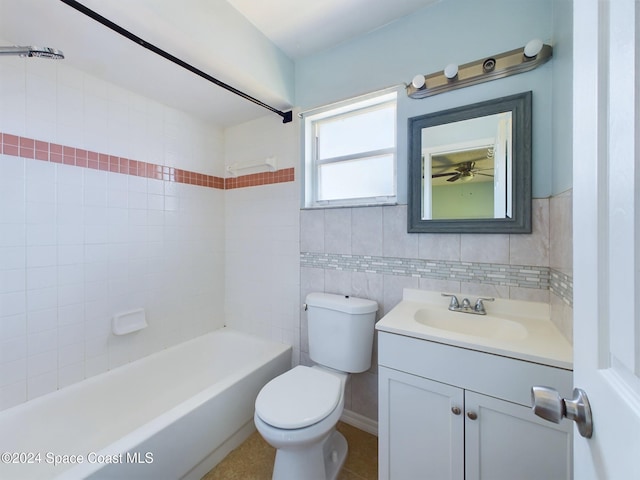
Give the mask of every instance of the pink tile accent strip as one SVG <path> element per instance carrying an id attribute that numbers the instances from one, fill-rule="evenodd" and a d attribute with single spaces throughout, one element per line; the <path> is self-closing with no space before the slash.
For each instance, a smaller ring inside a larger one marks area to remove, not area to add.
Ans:
<path id="1" fill-rule="evenodd" d="M 267 172 L 244 175 L 243 176 L 227 178 L 225 180 L 225 189 L 231 189 L 256 186 L 294 181 L 294 168 L 286 168 L 272 172 Z"/>
<path id="2" fill-rule="evenodd" d="M 0 132 L 0 154 L 69 165 L 161 180 L 219 189 L 229 189 L 249 187 L 294 181 L 295 175 L 294 168 L 287 168 L 272 172 L 259 173 L 230 178 L 224 178 L 125 158 L 42 141 Z"/>

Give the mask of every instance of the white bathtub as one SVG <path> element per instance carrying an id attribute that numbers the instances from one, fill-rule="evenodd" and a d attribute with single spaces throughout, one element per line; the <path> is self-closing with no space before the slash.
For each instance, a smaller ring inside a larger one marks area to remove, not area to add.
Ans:
<path id="1" fill-rule="evenodd" d="M 260 388 L 272 378 L 289 369 L 291 365 L 291 348 L 224 328 L 7 410 L 0 412 L 0 479 L 21 479 L 199 479 L 254 430 L 252 419 L 255 399 Z"/>

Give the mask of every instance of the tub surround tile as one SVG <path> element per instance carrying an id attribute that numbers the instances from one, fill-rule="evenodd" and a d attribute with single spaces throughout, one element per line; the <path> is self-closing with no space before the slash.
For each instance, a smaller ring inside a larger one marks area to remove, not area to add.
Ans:
<path id="1" fill-rule="evenodd" d="M 224 242 L 219 219 L 223 214 L 223 191 L 215 188 L 196 188 L 192 185 L 84 167 L 25 158 L 0 156 L 0 170 L 12 174 L 13 195 L 1 194 L 10 201 L 0 203 L 0 224 L 10 220 L 17 228 L 7 228 L 0 247 L 0 324 L 14 324 L 10 319 L 22 317 L 27 349 L 22 368 L 8 358 L 0 359 L 0 367 L 18 373 L 17 377 L 5 377 L 9 383 L 3 386 L 0 410 L 56 390 L 222 325 L 222 314 L 216 313 L 225 302 L 216 288 L 223 280 L 219 273 L 224 262 Z M 150 327 L 139 333 L 137 342 L 111 337 L 110 320 L 114 313 L 128 310 L 146 305 Z M 83 158 L 84 152 L 79 149 L 66 149 L 67 157 Z M 18 281 L 22 288 L 7 290 L 3 285 L 6 280 Z M 290 323 L 294 323 L 295 313 L 289 309 L 287 315 L 280 315 Z M 123 164 L 118 156 L 118 165 L 132 169 L 131 160 Z M 103 161 L 115 164 L 115 160 L 103 155 Z M 287 275 L 297 272 L 297 268 L 286 268 Z M 43 144 L 34 142 L 34 146 L 43 150 Z M 11 332 L 13 328 L 3 327 L 2 332 Z M 297 253 L 292 255 L 293 263 L 297 262 Z M 280 282 L 290 290 L 292 284 Z M 24 384 L 22 389 L 9 385 Z"/>
<path id="2" fill-rule="evenodd" d="M 26 380 L 25 380 L 3 386 L 0 385 L 0 409 L 6 409 L 27 401 L 27 385 Z"/>
<path id="3" fill-rule="evenodd" d="M 0 133 L 0 153 L 9 156 L 89 169 L 172 182 L 225 190 L 282 183 L 295 181 L 295 168 L 280 169 L 274 172 L 264 172 L 224 178 L 159 164 L 150 163 L 128 158 L 45 141 L 6 133 Z"/>
<path id="4" fill-rule="evenodd" d="M 224 189 L 232 189 L 265 185 L 288 182 L 293 182 L 295 178 L 294 168 L 286 168 L 271 172 L 267 172 L 244 175 L 236 177 L 228 177 L 224 179 Z"/>

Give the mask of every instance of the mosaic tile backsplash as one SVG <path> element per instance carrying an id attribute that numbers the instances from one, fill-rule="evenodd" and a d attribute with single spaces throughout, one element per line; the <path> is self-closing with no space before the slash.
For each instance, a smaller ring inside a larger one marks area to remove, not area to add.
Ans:
<path id="1" fill-rule="evenodd" d="M 446 261 L 381 257 L 302 252 L 300 256 L 301 267 L 316 268 L 388 275 L 479 283 L 512 287 L 530 288 L 543 290 L 550 289 L 566 303 L 572 306 L 572 278 L 565 274 L 545 267 Z"/>
<path id="2" fill-rule="evenodd" d="M 301 266 L 315 268 L 346 270 L 357 272 L 416 277 L 446 280 L 452 280 L 518 287 L 545 289 L 549 288 L 549 269 L 545 267 L 539 267 L 493 264 L 397 258 L 350 255 L 324 254 L 305 252 L 301 254 Z"/>

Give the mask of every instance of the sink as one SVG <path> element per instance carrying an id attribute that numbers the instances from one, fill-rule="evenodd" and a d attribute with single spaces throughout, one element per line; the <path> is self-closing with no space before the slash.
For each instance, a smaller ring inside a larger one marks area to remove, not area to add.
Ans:
<path id="1" fill-rule="evenodd" d="M 417 310 L 414 314 L 414 319 L 419 323 L 426 326 L 455 333 L 498 340 L 507 340 L 511 341 L 524 340 L 528 335 L 527 329 L 521 324 L 508 319 L 491 315 L 476 315 L 437 309 L 423 309 Z"/>
<path id="2" fill-rule="evenodd" d="M 550 319 L 550 308 L 548 304 L 521 300 L 497 298 L 486 306 L 488 314 L 484 315 L 450 311 L 440 292 L 406 288 L 403 292 L 402 300 L 376 324 L 376 330 L 383 334 L 396 334 L 413 338 L 517 359 L 567 369 L 572 369 L 573 351 L 571 345 Z M 459 293 L 458 298 L 476 298 L 471 295 Z"/>

